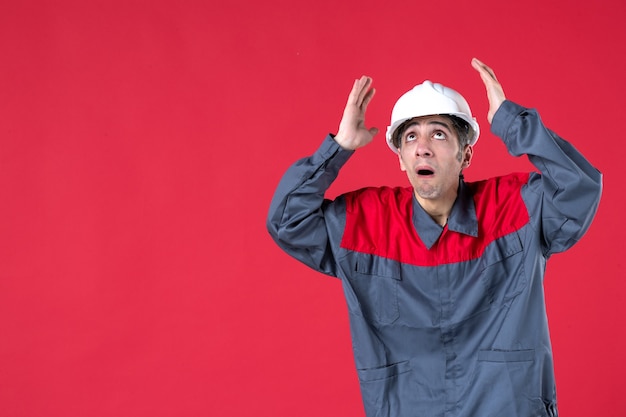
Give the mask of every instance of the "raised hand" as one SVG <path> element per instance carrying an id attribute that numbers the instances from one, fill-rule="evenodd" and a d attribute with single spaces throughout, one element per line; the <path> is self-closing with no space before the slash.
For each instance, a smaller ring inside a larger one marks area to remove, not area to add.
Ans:
<path id="1" fill-rule="evenodd" d="M 503 89 L 496 77 L 492 69 L 474 57 L 471 63 L 473 68 L 478 71 L 485 86 L 490 107 L 487 116 L 488 122 L 491 124 L 494 115 L 500 106 L 506 99 Z"/>
<path id="2" fill-rule="evenodd" d="M 342 148 L 349 150 L 354 150 L 370 143 L 379 130 L 374 127 L 368 129 L 365 125 L 365 113 L 368 105 L 375 93 L 375 89 L 371 88 L 372 81 L 371 77 L 363 76 L 355 81 L 347 101 L 335 140 Z"/>

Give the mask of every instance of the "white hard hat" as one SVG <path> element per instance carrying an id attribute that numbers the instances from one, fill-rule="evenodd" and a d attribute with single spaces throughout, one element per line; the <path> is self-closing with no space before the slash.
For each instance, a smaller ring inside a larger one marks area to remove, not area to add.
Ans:
<path id="1" fill-rule="evenodd" d="M 479 126 L 476 120 L 472 115 L 470 108 L 466 100 L 456 91 L 443 85 L 426 80 L 409 91 L 400 97 L 394 106 L 391 118 L 391 125 L 387 127 L 386 137 L 387 143 L 392 151 L 398 152 L 397 148 L 393 145 L 392 140 L 395 130 L 404 122 L 416 117 L 432 115 L 451 115 L 456 116 L 467 122 L 474 129 L 474 134 L 470 141 L 469 145 L 474 145 L 477 141 L 480 133 Z"/>

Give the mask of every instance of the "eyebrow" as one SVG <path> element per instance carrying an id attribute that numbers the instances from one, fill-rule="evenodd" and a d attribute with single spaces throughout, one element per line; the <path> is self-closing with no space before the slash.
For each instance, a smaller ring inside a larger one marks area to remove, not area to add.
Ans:
<path id="1" fill-rule="evenodd" d="M 437 125 L 442 126 L 446 128 L 450 131 L 452 131 L 452 130 L 451 126 L 446 123 L 442 121 L 436 120 L 431 120 L 425 123 L 428 125 Z M 416 125 L 422 124 L 416 121 L 412 121 L 404 128 L 404 132 L 412 127 Z"/>

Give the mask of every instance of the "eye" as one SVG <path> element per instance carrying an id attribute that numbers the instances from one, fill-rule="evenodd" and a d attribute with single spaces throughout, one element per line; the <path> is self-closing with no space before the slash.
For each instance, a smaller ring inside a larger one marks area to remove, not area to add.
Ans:
<path id="1" fill-rule="evenodd" d="M 433 133 L 433 138 L 439 140 L 443 140 L 447 139 L 447 138 L 446 134 L 442 131 L 437 131 Z"/>
<path id="2" fill-rule="evenodd" d="M 414 133 L 410 133 L 405 137 L 405 141 L 407 142 L 411 142 L 417 139 L 417 137 Z"/>

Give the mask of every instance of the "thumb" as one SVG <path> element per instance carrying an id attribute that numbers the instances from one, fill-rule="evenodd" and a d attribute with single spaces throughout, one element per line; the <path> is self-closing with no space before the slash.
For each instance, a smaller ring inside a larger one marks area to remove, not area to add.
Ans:
<path id="1" fill-rule="evenodd" d="M 369 129 L 369 133 L 373 136 L 377 135 L 379 133 L 379 129 L 375 127 L 373 127 Z"/>

